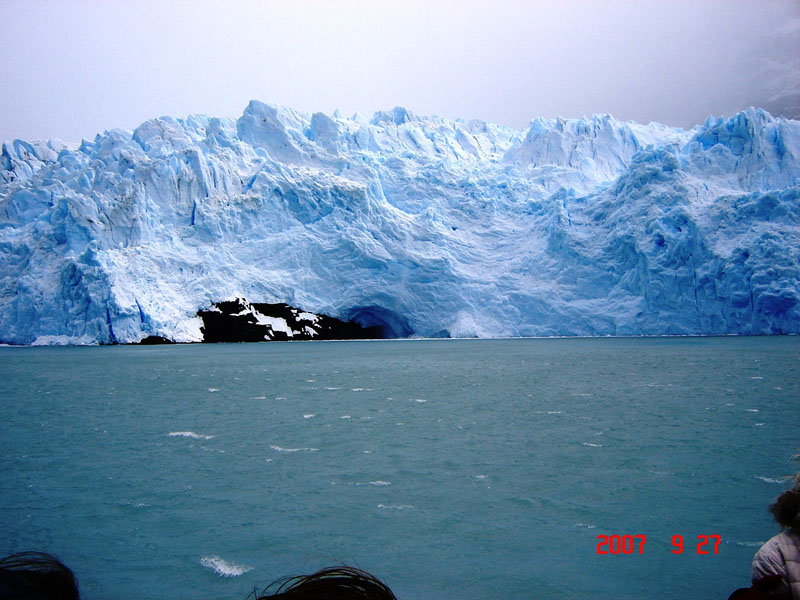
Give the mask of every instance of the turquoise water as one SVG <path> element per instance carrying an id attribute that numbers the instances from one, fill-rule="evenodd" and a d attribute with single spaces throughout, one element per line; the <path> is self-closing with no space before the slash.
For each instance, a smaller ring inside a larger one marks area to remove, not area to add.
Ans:
<path id="1" fill-rule="evenodd" d="M 790 459 L 800 445 L 800 337 L 739 338 L 464 340 L 69 348 L 0 348 L 0 554 L 32 549 L 54 552 L 76 571 L 85 599 L 243 598 L 278 577 L 340 563 L 361 566 L 387 582 L 401 600 L 577 598 L 726 598 L 733 589 L 748 584 L 750 561 L 759 544 L 778 531 L 765 510 L 799 466 Z M 643 554 L 598 555 L 597 535 L 647 535 Z M 721 535 L 718 554 L 696 554 L 697 535 Z M 673 555 L 672 536 L 683 535 L 685 552 Z"/>

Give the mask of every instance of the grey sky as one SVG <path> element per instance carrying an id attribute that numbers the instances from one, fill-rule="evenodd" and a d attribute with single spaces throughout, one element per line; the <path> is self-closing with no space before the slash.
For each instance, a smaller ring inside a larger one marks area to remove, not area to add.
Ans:
<path id="1" fill-rule="evenodd" d="M 0 33 L 4 54 L 0 67 L 0 139 L 58 137 L 72 142 L 112 127 L 133 128 L 148 118 L 167 114 L 180 117 L 193 113 L 238 117 L 251 98 L 310 111 L 370 114 L 400 105 L 420 114 L 481 119 L 522 128 L 535 116 L 578 117 L 606 111 L 619 118 L 691 126 L 710 114 L 727 115 L 750 105 L 761 105 L 783 113 L 796 109 L 800 64 L 800 2 L 796 0 L 614 0 L 572 1 L 326 0 L 161 2 L 0 0 Z"/>

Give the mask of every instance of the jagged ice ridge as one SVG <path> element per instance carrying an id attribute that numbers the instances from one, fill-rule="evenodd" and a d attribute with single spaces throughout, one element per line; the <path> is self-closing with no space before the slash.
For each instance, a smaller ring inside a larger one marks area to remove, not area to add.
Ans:
<path id="1" fill-rule="evenodd" d="M 751 108 L 728 119 L 711 119 L 689 131 L 656 124 L 622 123 L 605 114 L 577 120 L 536 119 L 523 131 L 482 122 L 416 116 L 401 107 L 371 118 L 313 115 L 252 101 L 238 120 L 194 116 L 151 119 L 132 131 L 110 130 L 74 149 L 60 142 L 4 142 L 0 156 L 0 342 L 19 344 L 136 342 L 150 335 L 188 342 L 202 339 L 197 312 L 223 300 L 276 303 L 420 336 L 507 336 L 800 333 L 800 124 Z"/>

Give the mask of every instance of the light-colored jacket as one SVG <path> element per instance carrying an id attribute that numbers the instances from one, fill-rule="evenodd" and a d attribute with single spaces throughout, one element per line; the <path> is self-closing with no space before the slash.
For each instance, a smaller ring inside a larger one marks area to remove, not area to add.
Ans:
<path id="1" fill-rule="evenodd" d="M 754 582 L 759 579 L 771 575 L 781 575 L 786 586 L 783 591 L 791 591 L 794 600 L 800 600 L 800 535 L 791 530 L 786 530 L 767 541 L 755 554 L 752 566 L 752 578 Z"/>

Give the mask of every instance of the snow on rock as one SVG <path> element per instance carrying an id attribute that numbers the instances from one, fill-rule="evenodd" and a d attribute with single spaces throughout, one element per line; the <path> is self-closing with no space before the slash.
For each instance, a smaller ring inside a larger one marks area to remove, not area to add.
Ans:
<path id="1" fill-rule="evenodd" d="M 372 117 L 309 114 L 252 101 L 238 120 L 193 115 L 185 119 L 163 117 L 145 122 L 133 132 L 112 129 L 73 149 L 60 142 L 4 142 L 0 154 L 0 342 L 16 344 L 129 343 L 148 338 L 187 342 L 203 339 L 201 312 L 229 298 L 288 305 L 372 327 L 384 337 L 796 333 L 800 332 L 800 124 L 752 108 L 727 119 L 710 119 L 688 131 L 657 124 L 622 123 L 605 114 L 582 119 L 535 119 L 523 132 L 483 122 L 420 116 L 399 107 Z M 269 330 L 308 336 L 317 323 L 310 319 L 295 326 L 270 321 Z"/>

